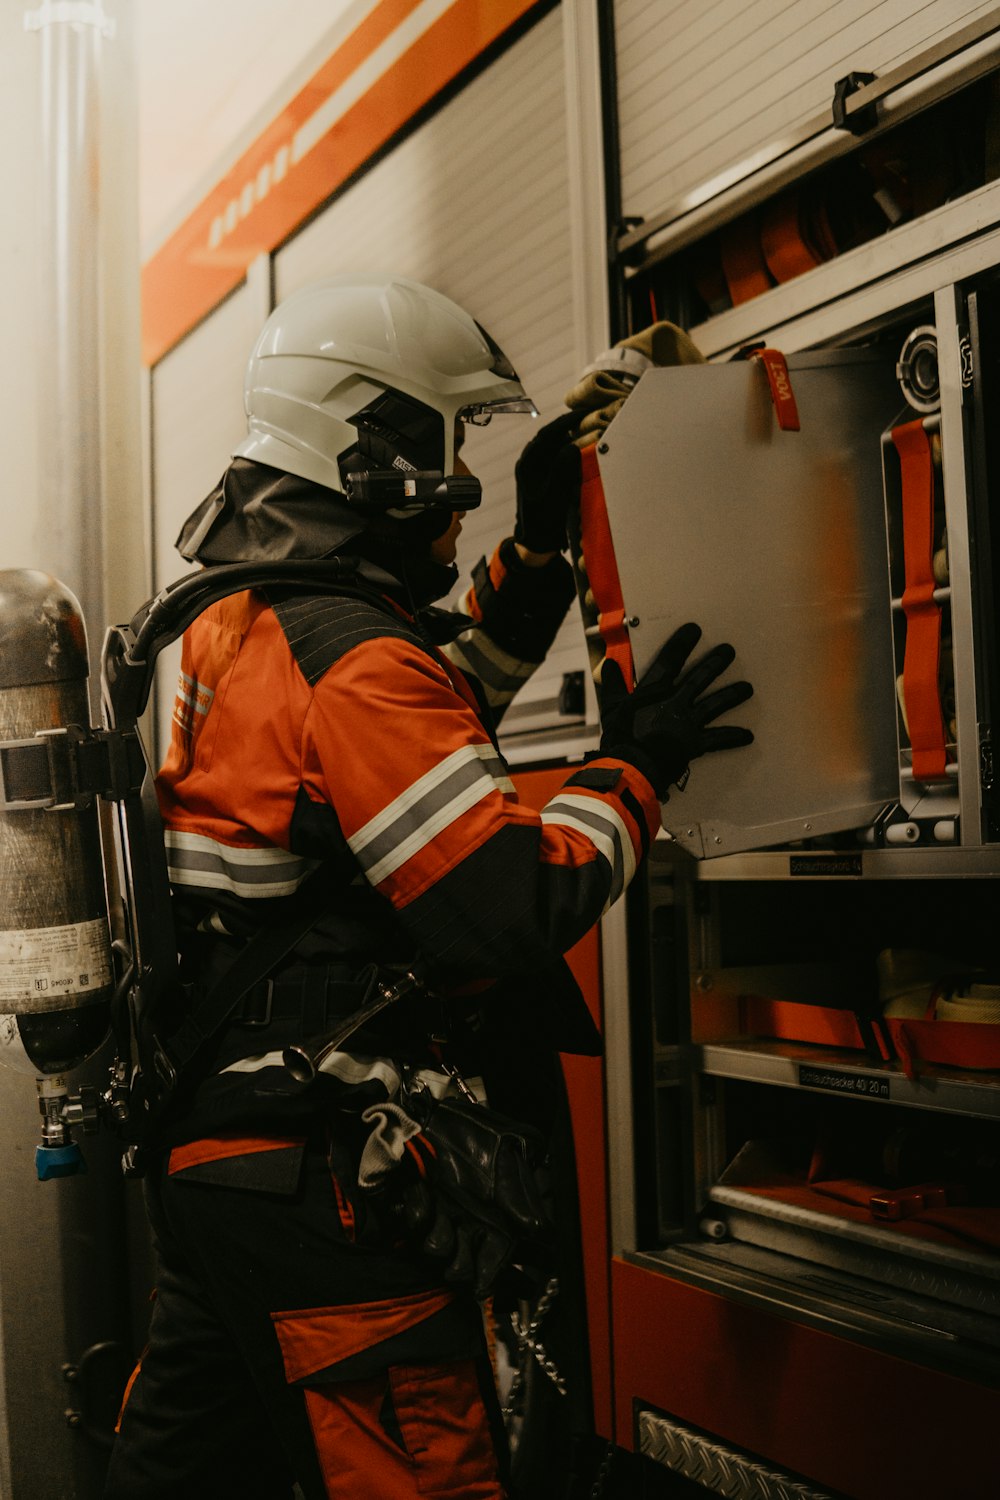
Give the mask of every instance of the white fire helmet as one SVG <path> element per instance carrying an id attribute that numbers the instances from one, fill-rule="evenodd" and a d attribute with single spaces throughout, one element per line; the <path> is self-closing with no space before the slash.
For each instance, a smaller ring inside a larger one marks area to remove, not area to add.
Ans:
<path id="1" fill-rule="evenodd" d="M 464 309 L 429 287 L 401 277 L 361 273 L 338 276 L 309 285 L 286 298 L 269 317 L 249 358 L 243 394 L 249 432 L 233 453 L 343 493 L 347 472 L 375 468 L 453 474 L 456 425 L 460 420 L 482 426 L 496 413 L 537 413 L 508 359 L 486 332 Z"/>

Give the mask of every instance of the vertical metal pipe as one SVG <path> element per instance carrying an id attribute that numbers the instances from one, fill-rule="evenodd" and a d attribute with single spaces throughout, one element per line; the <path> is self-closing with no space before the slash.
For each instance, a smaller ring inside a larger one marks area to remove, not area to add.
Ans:
<path id="1" fill-rule="evenodd" d="M 25 14 L 25 27 L 38 32 L 41 44 L 42 152 L 39 333 L 41 451 L 36 566 L 56 575 L 80 600 L 91 643 L 101 639 L 105 622 L 103 574 L 104 533 L 101 482 L 100 272 L 100 187 L 99 154 L 101 50 L 114 28 L 97 0 L 45 0 L 38 10 Z"/>
<path id="2" fill-rule="evenodd" d="M 92 647 L 100 643 L 106 621 L 103 517 L 109 468 L 121 494 L 139 494 L 128 466 L 138 467 L 131 429 L 130 382 L 121 372 L 132 352 L 127 334 L 137 316 L 137 263 L 123 230 L 135 185 L 122 168 L 135 139 L 125 107 L 132 102 L 127 46 L 109 55 L 102 45 L 113 32 L 101 4 L 34 2 L 39 7 L 24 16 L 25 28 L 37 36 L 38 93 L 41 111 L 37 180 L 35 338 L 28 357 L 37 370 L 39 447 L 33 485 L 24 502 L 35 512 L 14 561 L 52 573 L 69 587 L 81 602 Z M 144 1342 L 138 1319 L 134 1341 L 129 1330 L 126 1206 L 118 1161 L 121 1146 L 110 1135 L 87 1143 L 88 1175 L 42 1185 L 25 1181 L 24 1152 L 38 1128 L 38 1103 L 26 1079 L 0 1079 L 0 1150 L 11 1167 L 0 1179 L 0 1372 L 5 1390 L 0 1423 L 0 1494 L 7 1500 L 54 1494 L 94 1500 L 103 1493 L 107 1453 L 68 1421 L 67 1408 L 76 1406 L 65 1372 L 81 1370 L 95 1348 L 115 1354 Z M 73 1086 L 104 1087 L 107 1053 L 73 1076 Z M 93 1410 L 102 1414 L 116 1382 L 113 1373 L 94 1390 Z M 111 142 L 116 175 L 100 182 L 101 143 Z M 127 0 L 113 0 L 125 39 L 133 35 Z M 113 125 L 127 142 L 119 148 L 109 130 Z M 135 1235 L 136 1259 L 144 1261 L 141 1236 Z"/>

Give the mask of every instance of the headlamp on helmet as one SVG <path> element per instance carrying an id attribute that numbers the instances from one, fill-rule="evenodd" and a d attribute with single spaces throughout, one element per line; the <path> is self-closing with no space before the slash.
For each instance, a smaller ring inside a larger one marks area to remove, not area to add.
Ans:
<path id="1" fill-rule="evenodd" d="M 345 496 L 350 506 L 360 513 L 369 515 L 386 514 L 401 520 L 431 507 L 452 511 L 468 511 L 481 505 L 482 492 L 479 480 L 473 475 L 444 476 L 431 472 L 405 474 L 397 470 L 375 470 L 345 475 Z"/>

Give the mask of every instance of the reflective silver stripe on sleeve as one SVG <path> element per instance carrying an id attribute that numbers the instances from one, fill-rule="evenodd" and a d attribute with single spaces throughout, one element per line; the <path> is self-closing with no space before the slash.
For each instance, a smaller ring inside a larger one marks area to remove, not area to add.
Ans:
<path id="1" fill-rule="evenodd" d="M 569 792 L 561 792 L 547 805 L 541 815 L 542 823 L 570 827 L 583 834 L 611 865 L 612 877 L 607 908 L 617 900 L 634 876 L 636 868 L 635 850 L 625 824 L 614 808 L 607 803 Z"/>
<path id="2" fill-rule="evenodd" d="M 444 654 L 456 665 L 479 678 L 491 706 L 496 707 L 508 703 L 534 672 L 539 663 L 522 661 L 506 652 L 480 630 L 469 630 L 442 649 Z"/>
<path id="3" fill-rule="evenodd" d="M 428 844 L 443 830 L 478 802 L 493 792 L 512 793 L 515 788 L 507 775 L 505 763 L 491 744 L 462 746 L 429 771 L 347 840 L 371 883 L 377 885 Z"/>
<path id="4" fill-rule="evenodd" d="M 319 862 L 296 855 L 276 847 L 262 848 L 234 848 L 207 836 L 172 830 L 165 830 L 169 879 L 172 884 L 226 891 L 244 898 L 265 898 L 293 894 Z"/>

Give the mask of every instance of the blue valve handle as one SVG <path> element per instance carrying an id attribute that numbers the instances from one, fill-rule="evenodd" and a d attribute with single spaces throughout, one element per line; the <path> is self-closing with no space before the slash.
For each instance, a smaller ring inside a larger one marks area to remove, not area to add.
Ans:
<path id="1" fill-rule="evenodd" d="M 56 1147 L 37 1146 L 35 1154 L 36 1173 L 39 1181 L 46 1181 L 54 1178 L 70 1176 L 86 1171 L 86 1164 L 80 1147 L 75 1142 L 64 1146 Z"/>

